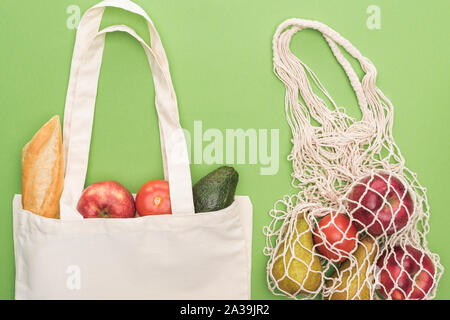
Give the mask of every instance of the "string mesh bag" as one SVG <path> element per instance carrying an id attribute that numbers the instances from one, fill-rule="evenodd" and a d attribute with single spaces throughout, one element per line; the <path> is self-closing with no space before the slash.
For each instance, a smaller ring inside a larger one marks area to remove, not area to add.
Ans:
<path id="1" fill-rule="evenodd" d="M 267 267 L 267 283 L 272 293 L 298 299 L 320 298 L 325 299 L 432 299 L 443 271 L 438 255 L 429 251 L 426 236 L 430 229 L 428 221 L 430 212 L 425 189 L 419 182 L 416 174 L 405 166 L 405 161 L 392 135 L 393 119 L 393 105 L 376 85 L 377 70 L 370 60 L 363 56 L 351 43 L 329 27 L 319 22 L 300 19 L 288 19 L 278 27 L 273 39 L 274 72 L 286 87 L 285 111 L 292 133 L 292 150 L 288 157 L 293 166 L 292 183 L 299 193 L 285 196 L 276 202 L 270 213 L 272 220 L 263 230 L 266 237 L 265 255 L 269 257 Z M 291 52 L 289 46 L 292 36 L 304 28 L 313 28 L 321 33 L 348 77 L 357 99 L 362 116 L 359 120 L 349 116 L 344 108 L 337 105 L 312 70 Z M 364 74 L 361 80 L 343 54 L 342 49 L 359 62 Z M 324 99 L 315 94 L 318 89 Z"/>

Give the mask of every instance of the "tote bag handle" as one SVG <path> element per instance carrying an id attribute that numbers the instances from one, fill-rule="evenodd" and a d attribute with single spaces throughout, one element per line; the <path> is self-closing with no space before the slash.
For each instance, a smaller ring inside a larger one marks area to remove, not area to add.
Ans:
<path id="1" fill-rule="evenodd" d="M 143 46 L 147 55 L 152 72 L 155 89 L 155 103 L 158 115 L 165 176 L 169 183 L 172 209 L 173 214 L 194 213 L 192 194 L 192 187 L 186 141 L 179 120 L 176 97 L 170 76 L 167 59 L 159 36 L 149 17 L 141 8 L 131 1 L 108 0 L 100 3 L 85 12 L 80 22 L 76 38 L 71 69 L 64 116 L 64 127 L 63 134 L 64 138 L 65 172 L 64 189 L 61 198 L 61 219 L 65 220 L 82 218 L 83 217 L 74 209 L 84 187 L 88 161 L 91 135 L 98 81 L 106 33 L 116 31 L 124 31 L 136 38 Z M 150 33 L 151 47 L 146 44 L 132 29 L 124 26 L 116 26 L 108 28 L 101 32 L 98 31 L 105 7 L 117 7 L 144 17 L 147 21 Z"/>

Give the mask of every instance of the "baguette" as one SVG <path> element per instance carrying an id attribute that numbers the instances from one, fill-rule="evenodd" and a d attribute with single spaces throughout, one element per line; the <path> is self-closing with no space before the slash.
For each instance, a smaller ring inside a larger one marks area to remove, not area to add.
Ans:
<path id="1" fill-rule="evenodd" d="M 22 151 L 22 204 L 24 209 L 45 217 L 58 219 L 60 215 L 59 212 L 59 202 L 63 187 L 63 166 L 62 143 L 61 129 L 59 116 L 56 115 L 47 122 L 33 137 L 25 146 Z"/>

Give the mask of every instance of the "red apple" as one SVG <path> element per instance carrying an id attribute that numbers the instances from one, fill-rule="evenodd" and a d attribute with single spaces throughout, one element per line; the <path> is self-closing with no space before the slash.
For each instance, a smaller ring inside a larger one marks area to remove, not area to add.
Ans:
<path id="1" fill-rule="evenodd" d="M 390 235 L 402 229 L 407 223 L 413 213 L 414 205 L 411 197 L 404 184 L 397 177 L 383 173 L 376 173 L 375 175 L 366 177 L 359 181 L 350 192 L 348 198 L 348 206 L 351 214 L 360 228 L 366 228 L 368 233 L 374 236 L 383 234 Z"/>
<path id="2" fill-rule="evenodd" d="M 434 282 L 435 268 L 433 263 L 427 255 L 414 247 L 407 245 L 404 250 L 401 246 L 396 246 L 388 254 L 386 259 L 386 252 L 377 260 L 377 265 L 380 270 L 378 275 L 380 286 L 378 290 L 383 297 L 395 300 L 414 299 L 424 299 L 433 287 Z"/>
<path id="3" fill-rule="evenodd" d="M 77 204 L 77 210 L 82 214 L 84 218 L 130 218 L 135 216 L 135 204 L 133 196 L 126 188 L 116 181 L 101 181 L 93 184 L 87 187 L 83 192 Z"/>

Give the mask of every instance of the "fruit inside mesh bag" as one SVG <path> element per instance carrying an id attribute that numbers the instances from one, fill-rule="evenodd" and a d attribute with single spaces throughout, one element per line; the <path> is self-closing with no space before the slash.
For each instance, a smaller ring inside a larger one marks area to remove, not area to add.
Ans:
<path id="1" fill-rule="evenodd" d="M 347 197 L 348 209 L 360 228 L 374 236 L 384 235 L 388 236 L 400 231 L 406 226 L 413 213 L 414 207 L 414 202 L 404 183 L 394 175 L 377 171 L 372 174 L 363 178 L 355 183 Z"/>
<path id="2" fill-rule="evenodd" d="M 368 300 L 372 298 L 372 289 L 374 285 L 374 280 L 372 274 L 372 265 L 378 252 L 377 244 L 373 237 L 367 236 L 364 239 L 360 240 L 357 249 L 353 254 L 356 261 L 348 259 L 343 262 L 339 267 L 327 281 L 325 285 L 325 290 L 323 294 L 325 299 L 334 300 Z"/>
<path id="3" fill-rule="evenodd" d="M 279 245 L 273 260 L 273 265 L 269 266 L 271 280 L 272 279 L 276 287 L 286 294 L 294 297 L 300 294 L 304 294 L 313 296 L 318 293 L 323 283 L 322 274 L 322 267 L 319 258 L 314 249 L 313 236 L 311 230 L 304 213 L 300 213 L 291 219 L 286 226 L 287 228 Z"/>
<path id="4" fill-rule="evenodd" d="M 402 246 L 397 245 L 381 255 L 377 262 L 379 287 L 378 291 L 382 297 L 395 300 L 414 299 L 425 299 L 435 285 L 435 267 L 430 257 L 423 252 L 409 245 Z"/>
<path id="5" fill-rule="evenodd" d="M 351 221 L 347 215 L 341 213 L 331 212 L 320 219 L 314 231 L 314 240 L 316 250 L 324 257 L 331 261 L 340 263 L 346 260 L 349 256 L 357 247 L 359 237 L 357 228 Z"/>

